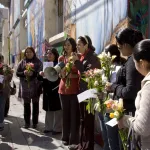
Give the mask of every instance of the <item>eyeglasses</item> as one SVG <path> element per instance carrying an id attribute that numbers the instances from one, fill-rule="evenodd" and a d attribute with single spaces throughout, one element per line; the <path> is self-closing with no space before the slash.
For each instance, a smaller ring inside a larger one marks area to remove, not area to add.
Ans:
<path id="1" fill-rule="evenodd" d="M 53 53 L 49 53 L 51 52 L 47 53 L 47 55 L 53 55 Z"/>

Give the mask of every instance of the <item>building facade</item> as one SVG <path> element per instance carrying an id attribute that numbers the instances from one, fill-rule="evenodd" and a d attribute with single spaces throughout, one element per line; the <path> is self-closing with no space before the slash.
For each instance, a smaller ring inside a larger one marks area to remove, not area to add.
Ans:
<path id="1" fill-rule="evenodd" d="M 75 32 L 71 34 L 77 35 L 74 37 L 78 38 L 81 35 L 88 35 L 92 38 L 93 44 L 96 48 L 96 52 L 98 55 L 109 42 L 114 43 L 114 37 L 117 31 L 124 26 L 125 27 L 129 26 L 136 29 L 140 30 L 145 36 L 146 37 L 148 37 L 150 32 L 149 27 L 149 20 L 148 18 L 150 17 L 149 10 L 150 1 L 146 0 L 87 0 L 64 0 L 64 12 L 64 30 L 67 32 Z M 73 29 L 72 26 L 76 26 Z"/>
<path id="2" fill-rule="evenodd" d="M 11 0 L 10 7 L 10 14 L 9 12 L 10 18 L 10 22 L 9 27 L 10 31 L 8 35 L 9 35 L 10 43 L 10 61 L 11 65 L 12 63 L 17 65 L 23 56 L 24 51 L 27 46 L 31 46 L 34 47 L 38 57 L 42 60 L 46 48 L 51 46 L 48 41 L 52 37 L 62 32 L 63 32 L 63 0 Z M 14 9 L 17 8 L 19 9 Z"/>
<path id="3" fill-rule="evenodd" d="M 143 34 L 147 37 L 150 35 L 149 26 L 149 10 L 150 1 L 146 0 L 81 0 L 18 0 L 10 0 L 9 17 L 9 30 L 7 44 L 10 49 L 10 55 L 8 59 L 9 63 L 18 64 L 24 53 L 22 53 L 27 46 L 33 46 L 39 58 L 42 60 L 43 56 L 47 47 L 55 46 L 61 55 L 63 42 L 68 35 L 76 39 L 81 35 L 89 35 L 93 42 L 93 44 L 96 48 L 96 52 L 98 55 L 109 42 L 113 43 L 115 33 L 123 26 L 130 26 L 137 29 L 141 30 Z"/>
<path id="4" fill-rule="evenodd" d="M 9 57 L 8 42 L 8 37 L 9 27 L 8 29 L 9 21 L 9 9 L 7 8 L 0 8 L 0 53 L 1 53 L 3 54 L 5 59 L 4 60 L 5 63 L 8 63 L 9 61 Z"/>

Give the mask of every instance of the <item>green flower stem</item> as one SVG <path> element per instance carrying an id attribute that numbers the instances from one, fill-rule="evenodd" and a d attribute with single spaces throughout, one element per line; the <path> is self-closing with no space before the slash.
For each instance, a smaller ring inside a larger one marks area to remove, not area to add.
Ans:
<path id="1" fill-rule="evenodd" d="M 128 133 L 128 129 L 121 129 L 120 128 L 119 133 L 123 146 L 124 150 L 127 150 L 127 141 Z"/>
<path id="2" fill-rule="evenodd" d="M 30 88 L 30 77 L 26 76 L 26 79 L 28 83 L 28 88 Z"/>

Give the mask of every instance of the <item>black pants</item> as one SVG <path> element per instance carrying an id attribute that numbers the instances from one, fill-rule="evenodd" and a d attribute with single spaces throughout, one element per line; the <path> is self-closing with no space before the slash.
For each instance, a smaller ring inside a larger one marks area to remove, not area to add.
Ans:
<path id="1" fill-rule="evenodd" d="M 63 114 L 63 127 L 62 136 L 62 140 L 65 141 L 69 142 L 70 146 L 72 144 L 77 144 L 79 140 L 79 117 L 80 119 L 79 114 L 79 106 L 78 102 L 77 95 L 74 94 L 70 95 L 61 95 L 60 93 L 60 99 L 62 104 Z"/>
<path id="2" fill-rule="evenodd" d="M 10 98 L 9 96 L 6 100 L 5 106 L 5 110 L 4 114 L 5 112 L 4 116 L 6 117 L 8 114 L 9 109 L 10 105 Z"/>
<path id="3" fill-rule="evenodd" d="M 37 102 L 32 102 L 32 120 L 33 124 L 38 124 L 39 109 L 39 102 L 35 101 Z M 24 102 L 24 117 L 25 123 L 30 125 L 31 110 L 31 107 L 29 102 Z"/>
<path id="4" fill-rule="evenodd" d="M 80 123 L 80 130 L 81 128 L 80 135 L 81 133 L 80 138 L 80 143 L 78 147 L 78 150 L 94 150 L 94 124 L 95 116 L 92 114 L 88 114 L 88 110 L 87 112 L 86 107 L 87 103 L 83 102 L 81 103 L 80 104 L 80 114 L 81 118 Z"/>

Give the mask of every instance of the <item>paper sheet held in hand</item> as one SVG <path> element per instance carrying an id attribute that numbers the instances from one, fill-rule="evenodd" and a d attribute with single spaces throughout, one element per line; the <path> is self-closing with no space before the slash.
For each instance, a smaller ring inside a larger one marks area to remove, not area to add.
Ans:
<path id="1" fill-rule="evenodd" d="M 49 67 L 53 67 L 54 65 L 54 63 L 52 62 L 43 62 L 43 73 L 45 69 L 45 68 Z"/>
<path id="2" fill-rule="evenodd" d="M 118 124 L 117 120 L 118 119 L 114 118 L 112 119 L 106 123 L 108 125 L 112 127 L 113 127 Z"/>
<path id="3" fill-rule="evenodd" d="M 79 103 L 87 99 L 92 98 L 97 98 L 97 94 L 96 96 L 97 90 L 95 89 L 90 89 L 88 90 L 87 90 L 77 95 L 78 99 L 78 101 Z"/>

